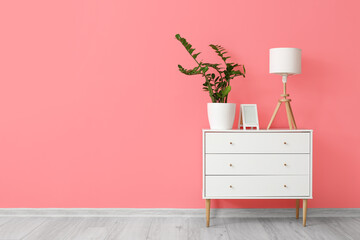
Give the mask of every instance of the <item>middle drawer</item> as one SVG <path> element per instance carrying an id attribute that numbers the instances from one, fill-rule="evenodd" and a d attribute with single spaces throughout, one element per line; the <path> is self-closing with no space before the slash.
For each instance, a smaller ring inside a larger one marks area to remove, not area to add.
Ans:
<path id="1" fill-rule="evenodd" d="M 252 174 L 256 175 L 267 174 L 310 174 L 310 154 L 206 154 L 205 159 L 205 171 L 206 175 L 233 175 Z"/>

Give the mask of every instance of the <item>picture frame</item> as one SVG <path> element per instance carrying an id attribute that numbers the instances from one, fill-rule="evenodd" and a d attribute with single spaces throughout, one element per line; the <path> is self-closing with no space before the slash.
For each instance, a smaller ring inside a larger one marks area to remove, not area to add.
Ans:
<path id="1" fill-rule="evenodd" d="M 240 107 L 239 119 L 238 124 L 238 129 L 243 128 L 243 130 L 247 130 L 247 128 L 252 128 L 250 129 L 257 128 L 255 129 L 259 130 L 259 122 L 258 117 L 257 104 L 241 104 Z"/>

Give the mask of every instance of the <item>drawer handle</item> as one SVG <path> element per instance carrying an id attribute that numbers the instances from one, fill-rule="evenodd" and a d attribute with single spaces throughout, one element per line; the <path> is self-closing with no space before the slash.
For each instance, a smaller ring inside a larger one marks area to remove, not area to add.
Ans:
<path id="1" fill-rule="evenodd" d="M 234 143 L 230 142 L 231 145 Z"/>
<path id="2" fill-rule="evenodd" d="M 229 166 L 232 167 L 233 166 L 230 162 Z"/>
<path id="3" fill-rule="evenodd" d="M 229 188 L 233 188 L 232 184 L 231 186 L 230 184 Z"/>
<path id="4" fill-rule="evenodd" d="M 284 144 L 285 145 L 288 143 L 285 141 Z"/>
<path id="5" fill-rule="evenodd" d="M 288 185 L 284 185 L 285 189 L 287 186 Z"/>
<path id="6" fill-rule="evenodd" d="M 285 162 L 284 164 L 285 168 L 287 165 Z"/>

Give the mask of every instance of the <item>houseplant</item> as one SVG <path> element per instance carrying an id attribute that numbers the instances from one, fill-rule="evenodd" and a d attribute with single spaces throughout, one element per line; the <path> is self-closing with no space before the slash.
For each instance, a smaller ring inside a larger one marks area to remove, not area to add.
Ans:
<path id="1" fill-rule="evenodd" d="M 231 90 L 230 82 L 233 78 L 242 76 L 245 77 L 246 71 L 244 65 L 228 62 L 229 56 L 226 56 L 227 52 L 222 46 L 210 44 L 209 46 L 213 49 L 222 60 L 224 65 L 208 63 L 198 60 L 198 56 L 200 52 L 196 53 L 195 50 L 190 43 L 188 43 L 186 39 L 181 37 L 178 33 L 174 36 L 185 48 L 196 63 L 195 67 L 191 69 L 186 69 L 179 64 L 178 67 L 180 72 L 187 75 L 201 75 L 205 80 L 203 87 L 203 91 L 208 91 L 212 102 L 207 104 L 208 110 L 208 117 L 211 129 L 232 129 L 235 116 L 236 103 L 227 103 L 229 94 Z"/>

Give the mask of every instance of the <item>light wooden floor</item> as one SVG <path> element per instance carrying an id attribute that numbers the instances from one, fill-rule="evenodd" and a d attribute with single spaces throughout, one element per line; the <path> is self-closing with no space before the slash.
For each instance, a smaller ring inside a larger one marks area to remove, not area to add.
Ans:
<path id="1" fill-rule="evenodd" d="M 301 218 L 297 220 L 293 217 L 256 217 L 252 218 L 248 217 L 244 218 L 234 217 L 215 217 L 211 219 L 211 228 L 205 228 L 205 217 L 18 217 L 5 216 L 7 217 L 0 217 L 0 239 L 3 240 L 64 240 L 72 239 L 81 240 L 95 239 L 98 240 L 131 240 L 144 239 L 155 240 L 162 239 L 166 240 L 181 239 L 204 239 L 208 240 L 215 239 L 249 239 L 253 240 L 260 239 L 284 239 L 288 240 L 297 239 L 324 239 L 328 240 L 335 239 L 360 239 L 360 217 L 317 217 L 309 218 L 307 227 L 303 228 Z"/>

